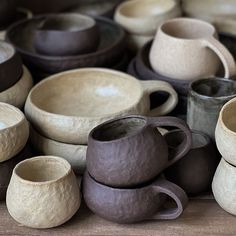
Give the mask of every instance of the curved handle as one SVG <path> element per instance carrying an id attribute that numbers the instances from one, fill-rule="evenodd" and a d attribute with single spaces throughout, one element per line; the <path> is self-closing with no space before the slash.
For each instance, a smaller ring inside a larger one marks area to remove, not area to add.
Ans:
<path id="1" fill-rule="evenodd" d="M 217 54 L 221 61 L 224 67 L 225 73 L 224 77 L 227 78 L 228 78 L 236 74 L 236 69 L 235 62 L 233 57 L 226 47 L 213 37 L 211 37 L 203 39 L 205 45 L 211 49 Z"/>
<path id="2" fill-rule="evenodd" d="M 183 131 L 185 135 L 185 139 L 174 149 L 171 150 L 169 154 L 169 160 L 167 163 L 166 168 L 170 166 L 185 156 L 190 149 L 192 144 L 192 136 L 191 131 L 186 123 L 182 120 L 178 118 L 174 117 L 170 117 L 166 116 L 167 117 L 149 117 L 147 118 L 148 122 L 148 126 L 149 125 L 156 127 L 167 126 L 176 127 Z"/>
<path id="3" fill-rule="evenodd" d="M 178 96 L 176 92 L 172 86 L 168 83 L 164 81 L 158 81 L 148 80 L 146 81 L 140 81 L 144 89 L 144 93 L 146 93 L 150 98 L 150 96 L 153 92 L 164 91 L 162 92 L 166 92 L 170 95 L 169 96 L 166 102 L 159 106 L 151 110 L 148 114 L 148 116 L 159 116 L 164 115 L 171 112 L 174 109 L 178 102 Z"/>
<path id="4" fill-rule="evenodd" d="M 188 198 L 186 194 L 183 189 L 173 183 L 168 181 L 164 179 L 158 179 L 158 180 L 154 182 L 151 186 L 156 193 L 163 193 L 171 197 L 176 203 L 177 207 L 175 208 L 170 208 L 164 209 L 160 211 L 153 216 L 152 215 L 151 219 L 175 219 L 179 217 L 180 216 L 187 205 L 188 201 Z"/>

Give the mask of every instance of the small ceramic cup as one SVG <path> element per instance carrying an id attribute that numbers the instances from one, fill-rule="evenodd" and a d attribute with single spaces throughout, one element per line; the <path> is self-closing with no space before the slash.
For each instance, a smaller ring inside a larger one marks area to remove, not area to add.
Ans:
<path id="1" fill-rule="evenodd" d="M 159 177 L 154 181 L 145 185 L 134 188 L 128 188 L 122 189 L 109 187 L 98 182 L 91 177 L 87 171 L 83 178 L 83 195 L 85 202 L 90 209 L 95 213 L 108 220 L 120 223 L 132 223 L 142 221 L 144 220 L 175 219 L 179 217 L 187 205 L 188 199 L 184 191 L 179 187 L 161 177 Z M 159 209 L 164 205 L 166 199 L 166 195 L 173 199 L 176 204 L 176 208 L 168 208 L 164 210 Z"/>
<path id="2" fill-rule="evenodd" d="M 29 128 L 28 123 L 23 113 L 17 108 L 11 105 L 4 103 L 0 103 L 0 162 L 6 161 L 6 160 L 10 159 L 19 153 L 24 147 L 25 146 L 29 136 Z"/>
<path id="3" fill-rule="evenodd" d="M 175 117 L 156 117 L 150 118 L 139 116 L 127 116 L 108 121 L 98 126 L 92 130 L 89 136 L 87 155 L 87 169 L 91 176 L 99 182 L 114 187 L 125 187 L 134 186 L 149 181 L 157 176 L 165 169 L 183 157 L 189 150 L 191 146 L 191 133 L 185 122 Z M 185 135 L 185 138 L 171 155 L 168 155 L 168 146 L 164 138 L 156 128 L 163 126 L 172 126 L 177 127 L 183 131 Z"/>
<path id="4" fill-rule="evenodd" d="M 235 199 L 236 191 L 235 187 L 236 183 L 236 167 L 227 162 L 224 158 L 223 156 L 222 158 L 219 165 L 218 166 L 213 179 L 212 185 L 212 189 L 214 197 L 217 202 L 223 209 L 231 214 L 236 215 L 236 197 Z"/>
<path id="5" fill-rule="evenodd" d="M 176 184 L 182 188 L 187 194 L 192 195 L 197 195 L 209 191 L 215 171 L 219 162 L 219 158 L 216 151 L 215 145 L 213 144 L 208 136 L 201 132 L 196 131 L 192 131 L 192 143 L 191 148 L 187 154 L 180 160 L 171 166 L 165 171 L 165 175 L 168 180 Z M 179 130 L 174 130 L 165 134 L 164 136 L 169 148 L 170 153 L 175 150 L 185 137 L 184 133 Z"/>
<path id="6" fill-rule="evenodd" d="M 226 161 L 230 163 L 231 164 L 236 166 L 236 98 L 233 98 L 223 106 L 220 112 L 216 127 L 215 134 L 215 138 L 217 147 L 219 151 Z"/>
<path id="7" fill-rule="evenodd" d="M 225 73 L 224 77 L 228 78 L 236 73 L 236 68 L 234 58 L 230 53 L 217 39 L 217 34 L 214 26 L 206 22 L 200 20 L 188 18 L 178 18 L 176 19 L 169 20 L 162 24 L 158 30 L 150 52 L 150 62 L 153 69 L 158 73 L 168 77 L 176 79 L 191 80 L 201 78 L 214 76 L 220 68 L 220 60 L 224 67 Z"/>
<path id="8" fill-rule="evenodd" d="M 28 227 L 35 228 L 49 228 L 59 226 L 67 221 L 76 213 L 80 206 L 81 199 L 80 198 L 80 192 L 78 183 L 69 163 L 62 158 L 51 156 L 40 156 L 25 160 L 15 166 L 7 191 L 6 203 L 10 215 L 19 223 Z"/>
<path id="9" fill-rule="evenodd" d="M 219 114 L 221 109 L 225 103 L 236 96 L 236 81 L 228 79 L 222 78 L 215 78 L 209 78 L 197 80 L 191 83 L 189 91 L 188 101 L 187 118 L 187 123 L 191 129 L 200 131 L 205 133 L 210 136 L 215 141 L 215 130 Z"/>
<path id="10" fill-rule="evenodd" d="M 93 52 L 97 49 L 99 42 L 99 35 L 97 26 L 96 21 L 92 18 L 88 16 L 72 13 L 62 14 L 52 15 L 48 16 L 42 23 L 39 28 L 35 30 L 34 39 L 34 44 L 36 51 L 45 55 L 60 56 L 68 56 L 88 53 Z"/>

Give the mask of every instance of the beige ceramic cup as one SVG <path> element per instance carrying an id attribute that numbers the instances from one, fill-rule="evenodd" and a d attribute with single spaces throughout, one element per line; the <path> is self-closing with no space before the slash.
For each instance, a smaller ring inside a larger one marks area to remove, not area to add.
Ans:
<path id="1" fill-rule="evenodd" d="M 20 162 L 14 169 L 7 191 L 6 203 L 10 215 L 18 222 L 23 225 L 34 228 L 49 228 L 59 226 L 67 221 L 76 213 L 80 206 L 81 199 L 80 198 L 80 192 L 78 183 L 69 163 L 62 158 L 51 156 L 39 156 Z"/>
<path id="2" fill-rule="evenodd" d="M 220 112 L 215 132 L 215 138 L 218 150 L 225 159 L 226 160 L 233 165 L 236 165 L 236 98 L 233 98 L 223 106 Z"/>
<path id="3" fill-rule="evenodd" d="M 84 68 L 60 73 L 43 80 L 32 89 L 27 99 L 25 107 L 25 112 L 28 119 L 34 128 L 42 135 L 53 140 L 70 144 L 87 144 L 88 135 L 91 130 L 98 125 L 108 120 L 124 115 L 133 114 L 139 115 L 159 116 L 167 114 L 174 109 L 178 101 L 177 94 L 171 85 L 166 82 L 160 81 L 141 81 L 127 74 L 113 70 L 98 68 Z M 158 107 L 150 111 L 150 93 L 164 91 L 170 95 L 166 102 Z"/>
<path id="4" fill-rule="evenodd" d="M 215 199 L 220 206 L 226 211 L 234 215 L 236 215 L 236 197 L 235 199 L 236 193 L 236 187 L 235 189 L 236 183 L 236 167 L 231 165 L 222 158 L 220 163 L 218 166 L 213 179 L 212 186 L 213 196 L 214 194 Z"/>
<path id="5" fill-rule="evenodd" d="M 177 18 L 165 22 L 159 29 L 155 37 L 150 53 L 150 62 L 153 69 L 158 73 L 171 78 L 177 79 L 190 80 L 212 76 L 216 74 L 219 69 L 220 61 L 221 61 L 224 67 L 225 73 L 224 77 L 228 78 L 236 73 L 235 61 L 229 51 L 216 39 L 217 35 L 216 30 L 213 25 L 210 24 L 201 20 L 186 18 Z"/>

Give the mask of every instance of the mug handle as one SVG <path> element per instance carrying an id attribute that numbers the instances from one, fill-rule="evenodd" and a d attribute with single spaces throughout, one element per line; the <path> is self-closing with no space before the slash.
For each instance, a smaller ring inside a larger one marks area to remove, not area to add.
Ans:
<path id="1" fill-rule="evenodd" d="M 160 211 L 150 218 L 151 219 L 157 219 L 155 220 L 164 219 L 175 219 L 179 217 L 180 216 L 187 205 L 188 201 L 188 198 L 184 190 L 175 184 L 164 179 L 158 179 L 158 180 L 154 182 L 151 186 L 152 189 L 157 193 L 163 193 L 167 195 L 173 199 L 176 203 L 177 207 L 173 208 L 164 209 Z"/>
<path id="2" fill-rule="evenodd" d="M 232 76 L 236 74 L 236 67 L 235 62 L 233 57 L 226 47 L 216 39 L 213 37 L 210 37 L 203 39 L 204 44 L 216 53 L 220 59 L 224 67 L 225 73 L 224 77 L 226 78 L 230 78 Z"/>
<path id="3" fill-rule="evenodd" d="M 148 95 L 150 98 L 150 96 L 153 92 L 164 91 L 162 92 L 167 92 L 169 95 L 169 97 L 166 102 L 165 102 L 161 105 L 151 110 L 147 115 L 150 116 L 159 116 L 164 115 L 170 112 L 174 109 L 178 102 L 178 96 L 176 92 L 172 86 L 168 83 L 164 81 L 158 81 L 148 80 L 146 81 L 140 81 L 143 87 L 144 91 L 144 93 Z"/>
<path id="4" fill-rule="evenodd" d="M 148 125 L 150 125 L 156 128 L 156 127 L 167 126 L 176 127 L 183 131 L 185 135 L 185 139 L 174 149 L 173 149 L 171 153 L 169 153 L 169 159 L 167 163 L 166 168 L 172 165 L 186 155 L 189 150 L 190 150 L 192 143 L 192 136 L 191 131 L 186 123 L 182 120 L 178 118 L 174 117 L 167 116 L 165 117 L 149 117 L 147 118 L 148 122 Z"/>

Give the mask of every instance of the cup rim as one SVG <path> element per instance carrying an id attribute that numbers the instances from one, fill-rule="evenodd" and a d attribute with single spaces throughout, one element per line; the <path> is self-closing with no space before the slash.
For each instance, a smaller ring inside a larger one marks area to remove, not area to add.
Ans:
<path id="1" fill-rule="evenodd" d="M 19 181 L 25 184 L 35 186 L 40 186 L 47 185 L 60 182 L 64 180 L 65 178 L 69 176 L 72 171 L 71 165 L 65 159 L 61 157 L 53 156 L 49 156 L 38 156 L 27 159 L 20 162 L 16 165 L 13 171 L 13 173 L 12 175 L 16 176 Z M 21 167 L 20 166 L 25 164 L 26 163 L 31 162 L 44 161 L 47 160 L 55 160 L 59 163 L 65 166 L 67 169 L 64 174 L 57 178 L 52 180 L 39 182 L 33 181 L 28 180 L 23 178 L 17 173 L 17 169 Z"/>

